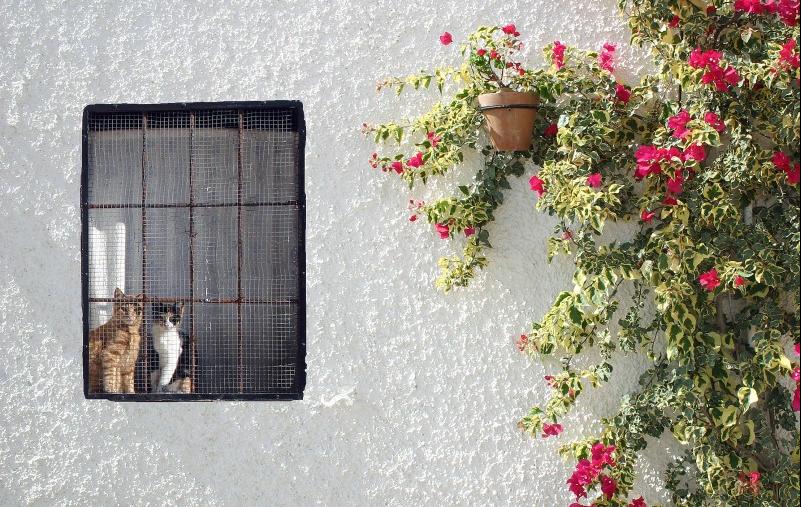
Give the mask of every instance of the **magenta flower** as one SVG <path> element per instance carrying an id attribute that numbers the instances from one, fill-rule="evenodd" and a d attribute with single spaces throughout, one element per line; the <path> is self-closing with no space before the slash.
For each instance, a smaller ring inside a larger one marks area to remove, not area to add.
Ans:
<path id="1" fill-rule="evenodd" d="M 566 46 L 559 41 L 555 41 L 553 45 L 552 54 L 552 58 L 553 62 L 557 69 L 561 69 L 564 65 L 564 58 Z"/>
<path id="2" fill-rule="evenodd" d="M 547 438 L 551 436 L 557 436 L 563 431 L 563 427 L 561 424 L 557 424 L 543 423 L 543 429 L 542 438 Z"/>
<path id="3" fill-rule="evenodd" d="M 600 188 L 602 184 L 602 177 L 600 173 L 593 173 L 586 178 L 586 184 L 592 188 Z"/>
<path id="4" fill-rule="evenodd" d="M 693 160 L 699 162 L 705 161 L 707 154 L 705 147 L 701 144 L 696 143 L 688 146 L 683 150 L 682 159 L 685 161 Z"/>
<path id="5" fill-rule="evenodd" d="M 538 196 L 542 196 L 546 191 L 544 184 L 544 180 L 541 179 L 535 175 L 530 178 L 529 182 L 531 190 L 537 192 Z"/>
<path id="6" fill-rule="evenodd" d="M 655 212 L 645 209 L 641 211 L 640 220 L 647 224 L 651 224 L 652 223 L 655 216 Z"/>
<path id="7" fill-rule="evenodd" d="M 475 228 L 471 226 L 472 227 L 467 227 L 464 229 L 464 233 L 466 237 L 469 237 L 475 234 Z"/>
<path id="8" fill-rule="evenodd" d="M 446 224 L 439 223 L 435 225 L 435 229 L 436 231 L 439 235 L 441 239 L 448 239 L 450 235 L 450 230 L 448 225 Z"/>
<path id="9" fill-rule="evenodd" d="M 629 505 L 629 507 L 647 507 L 647 505 L 643 497 L 641 495 L 639 498 L 632 500 L 632 501 Z"/>
<path id="10" fill-rule="evenodd" d="M 605 43 L 599 56 L 598 61 L 600 68 L 609 72 L 612 73 L 614 72 L 614 66 L 613 64 L 614 54 L 616 50 L 616 45 L 609 43 Z"/>
<path id="11" fill-rule="evenodd" d="M 625 86 L 619 83 L 616 86 L 615 95 L 616 93 L 616 99 L 620 102 L 625 104 L 629 102 L 631 95 L 631 91 Z"/>
<path id="12" fill-rule="evenodd" d="M 737 275 L 734 280 L 733 284 L 735 288 L 738 288 L 746 284 L 746 280 L 741 276 Z"/>
<path id="13" fill-rule="evenodd" d="M 712 112 L 707 112 L 704 116 L 704 121 L 708 124 L 715 130 L 720 133 L 725 132 L 725 124 L 716 113 Z"/>
<path id="14" fill-rule="evenodd" d="M 609 499 L 613 497 L 617 491 L 617 483 L 613 478 L 602 475 L 600 478 L 601 490 L 604 495 Z"/>
<path id="15" fill-rule="evenodd" d="M 682 109 L 678 114 L 669 118 L 667 124 L 669 129 L 673 130 L 673 136 L 677 138 L 685 138 L 691 131 L 685 127 L 692 119 L 688 111 Z"/>
<path id="16" fill-rule="evenodd" d="M 436 133 L 432 131 L 427 133 L 427 138 L 431 144 L 432 148 L 436 148 L 440 141 L 441 141 L 441 137 L 436 134 Z"/>
<path id="17" fill-rule="evenodd" d="M 554 137 L 557 135 L 558 131 L 558 126 L 556 123 L 552 123 L 544 130 L 543 135 L 545 137 Z"/>
<path id="18" fill-rule="evenodd" d="M 680 18 L 678 15 L 674 15 L 670 20 L 668 24 L 669 28 L 675 28 L 679 26 L 680 22 Z"/>
<path id="19" fill-rule="evenodd" d="M 446 46 L 451 44 L 453 41 L 452 34 L 446 31 L 439 38 L 441 44 Z"/>
<path id="20" fill-rule="evenodd" d="M 720 279 L 717 271 L 714 267 L 708 271 L 698 276 L 698 280 L 700 284 L 707 292 L 711 292 L 715 290 L 720 284 Z"/>
<path id="21" fill-rule="evenodd" d="M 485 56 L 487 52 L 486 49 L 482 48 L 481 48 L 477 50 L 476 53 L 479 57 L 481 57 Z"/>
<path id="22" fill-rule="evenodd" d="M 505 34 L 514 36 L 515 37 L 519 36 L 520 34 L 517 30 L 514 24 L 508 24 L 504 26 L 503 25 L 502 30 Z"/>
<path id="23" fill-rule="evenodd" d="M 402 174 L 404 171 L 403 162 L 399 161 L 393 161 L 390 165 L 391 169 L 392 169 L 398 174 Z"/>
<path id="24" fill-rule="evenodd" d="M 782 48 L 779 52 L 779 66 L 784 69 L 789 70 L 799 68 L 799 54 L 796 50 L 797 43 L 795 39 L 789 39 L 782 47 Z"/>
<path id="25" fill-rule="evenodd" d="M 418 168 L 424 164 L 423 159 L 423 153 L 421 152 L 417 152 L 416 154 L 407 161 L 407 165 L 414 168 Z"/>

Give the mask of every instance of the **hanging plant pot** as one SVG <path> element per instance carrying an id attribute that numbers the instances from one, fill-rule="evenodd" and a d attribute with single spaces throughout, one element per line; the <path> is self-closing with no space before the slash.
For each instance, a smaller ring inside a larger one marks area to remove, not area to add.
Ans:
<path id="1" fill-rule="evenodd" d="M 485 117 L 491 141 L 494 147 L 500 151 L 525 151 L 530 147 L 536 113 L 538 98 L 534 93 L 519 92 L 503 89 L 498 92 L 478 95 L 479 109 Z"/>

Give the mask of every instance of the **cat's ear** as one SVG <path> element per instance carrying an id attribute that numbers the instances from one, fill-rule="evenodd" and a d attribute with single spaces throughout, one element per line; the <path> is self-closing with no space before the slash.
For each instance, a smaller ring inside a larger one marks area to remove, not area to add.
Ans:
<path id="1" fill-rule="evenodd" d="M 114 298 L 120 299 L 124 297 L 125 295 L 121 289 L 117 287 L 114 292 Z"/>
<path id="2" fill-rule="evenodd" d="M 176 304 L 177 314 L 181 316 L 183 315 L 184 308 L 185 306 L 183 302 L 180 302 Z"/>

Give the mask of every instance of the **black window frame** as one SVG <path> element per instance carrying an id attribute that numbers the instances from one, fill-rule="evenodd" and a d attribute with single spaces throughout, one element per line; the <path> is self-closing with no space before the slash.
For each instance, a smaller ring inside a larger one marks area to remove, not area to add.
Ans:
<path id="1" fill-rule="evenodd" d="M 83 390 L 85 399 L 105 399 L 114 401 L 159 402 L 167 401 L 178 402 L 205 401 L 283 401 L 303 399 L 306 381 L 306 270 L 305 259 L 306 251 L 305 238 L 306 218 L 305 163 L 306 126 L 302 102 L 290 100 L 272 100 L 268 101 L 239 101 L 148 104 L 91 104 L 84 108 L 82 122 L 82 164 L 80 186 L 81 232 L 81 266 L 83 337 Z M 89 371 L 90 298 L 89 283 L 89 134 L 92 115 L 121 113 L 138 114 L 179 112 L 184 113 L 237 110 L 242 113 L 253 111 L 291 110 L 293 114 L 293 131 L 298 133 L 297 156 L 298 235 L 297 326 L 297 350 L 294 374 L 291 390 L 272 393 L 263 392 L 255 393 L 114 393 L 90 392 Z"/>

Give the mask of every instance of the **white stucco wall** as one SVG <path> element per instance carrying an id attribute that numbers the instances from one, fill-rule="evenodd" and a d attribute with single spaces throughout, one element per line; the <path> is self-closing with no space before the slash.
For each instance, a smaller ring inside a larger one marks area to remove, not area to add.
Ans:
<path id="1" fill-rule="evenodd" d="M 445 296 L 433 289 L 437 257 L 451 250 L 426 225 L 408 223 L 404 205 L 410 196 L 399 181 L 373 172 L 365 162 L 373 148 L 359 133 L 361 123 L 411 114 L 434 98 L 376 96 L 374 82 L 389 74 L 405 74 L 456 55 L 456 47 L 442 48 L 436 38 L 446 28 L 458 38 L 479 24 L 515 22 L 529 46 L 529 61 L 542 63 L 539 47 L 555 39 L 595 48 L 607 40 L 620 43 L 622 76 L 637 74 L 645 59 L 625 45 L 629 36 L 612 0 L 258 1 L 152 2 L 36 0 L 0 3 L 0 342 L 0 505 L 510 505 L 567 506 L 567 467 L 555 453 L 556 441 L 531 440 L 514 427 L 519 417 L 545 396 L 544 367 L 531 364 L 513 349 L 513 338 L 543 312 L 570 277 L 569 263 L 545 263 L 544 240 L 553 223 L 533 211 L 533 197 L 523 178 L 515 183 L 493 229 L 491 265 L 469 289 Z M 285 403 L 120 404 L 82 399 L 79 252 L 79 191 L 81 111 L 87 103 L 249 100 L 278 98 L 303 100 L 307 117 L 308 271 L 308 383 L 305 401 Z M 567 419 L 565 438 L 596 430 L 591 421 L 614 408 L 617 397 L 635 382 L 637 367 L 631 364 L 621 369 L 618 383 L 585 397 L 577 414 Z M 652 502 L 662 498 L 659 475 L 663 449 L 649 450 L 641 492 Z"/>

